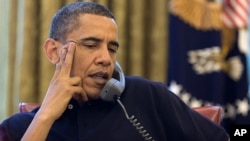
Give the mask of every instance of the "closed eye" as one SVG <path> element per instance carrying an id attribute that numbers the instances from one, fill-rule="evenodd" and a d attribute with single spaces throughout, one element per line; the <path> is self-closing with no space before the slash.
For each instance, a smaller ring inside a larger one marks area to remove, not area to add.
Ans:
<path id="1" fill-rule="evenodd" d="M 111 53 L 117 53 L 118 47 L 116 46 L 111 46 L 109 47 L 108 48 Z"/>
<path id="2" fill-rule="evenodd" d="M 102 41 L 100 39 L 93 37 L 87 37 L 89 38 L 85 38 L 78 41 L 80 42 L 78 42 L 80 46 L 86 47 L 89 48 L 95 48 L 99 46 L 99 43 Z"/>
<path id="3" fill-rule="evenodd" d="M 80 46 L 84 46 L 88 48 L 96 48 L 98 46 L 95 44 L 84 44 Z"/>
<path id="4" fill-rule="evenodd" d="M 119 45 L 119 43 L 115 41 L 111 41 L 108 46 L 109 50 L 113 53 L 117 53 Z"/>

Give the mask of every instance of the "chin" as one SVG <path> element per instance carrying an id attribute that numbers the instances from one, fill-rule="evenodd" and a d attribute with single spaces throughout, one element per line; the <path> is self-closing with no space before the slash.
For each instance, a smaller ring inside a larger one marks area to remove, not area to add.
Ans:
<path id="1" fill-rule="evenodd" d="M 96 100 L 100 98 L 99 93 L 97 94 L 89 94 L 87 95 L 89 100 Z"/>
<path id="2" fill-rule="evenodd" d="M 80 94 L 76 94 L 73 96 L 73 100 L 74 99 L 80 104 L 86 102 L 85 100 L 84 102 L 84 100 Z"/>
<path id="3" fill-rule="evenodd" d="M 88 101 L 91 101 L 100 99 L 99 94 L 93 95 L 87 95 L 88 99 L 89 100 L 84 100 L 82 95 L 77 94 L 79 95 L 74 95 L 73 98 L 74 99 L 80 104 L 82 104 Z"/>

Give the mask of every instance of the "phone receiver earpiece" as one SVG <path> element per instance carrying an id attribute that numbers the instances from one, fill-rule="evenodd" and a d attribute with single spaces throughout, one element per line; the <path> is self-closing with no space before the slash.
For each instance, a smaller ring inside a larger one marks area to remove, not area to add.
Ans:
<path id="1" fill-rule="evenodd" d="M 100 94 L 101 99 L 103 99 L 105 101 L 109 101 L 111 102 L 115 100 L 115 98 L 120 97 L 125 87 L 125 79 L 124 74 L 121 68 L 121 67 L 117 61 L 115 63 L 114 73 L 113 71 L 113 77 L 109 80 L 107 82 L 103 88 Z"/>

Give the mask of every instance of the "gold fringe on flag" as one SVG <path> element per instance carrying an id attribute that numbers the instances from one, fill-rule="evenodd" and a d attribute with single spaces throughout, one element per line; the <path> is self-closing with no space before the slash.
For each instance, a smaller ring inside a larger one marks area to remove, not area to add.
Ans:
<path id="1" fill-rule="evenodd" d="M 221 29 L 222 24 L 221 17 L 221 6 L 217 3 L 210 0 L 170 0 L 170 12 L 175 15 L 179 17 L 186 22 L 195 28 L 201 30 L 210 30 L 212 29 L 217 30 Z"/>

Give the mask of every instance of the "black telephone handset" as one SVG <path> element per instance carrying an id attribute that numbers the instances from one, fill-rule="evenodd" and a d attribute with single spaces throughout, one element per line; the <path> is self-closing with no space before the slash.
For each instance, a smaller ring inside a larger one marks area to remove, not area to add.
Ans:
<path id="1" fill-rule="evenodd" d="M 109 101 L 111 102 L 116 100 L 114 99 L 120 97 L 125 87 L 125 79 L 124 74 L 121 67 L 117 61 L 115 62 L 115 66 L 112 78 L 109 80 L 107 82 L 103 88 L 100 94 L 101 99 L 105 101 Z"/>

